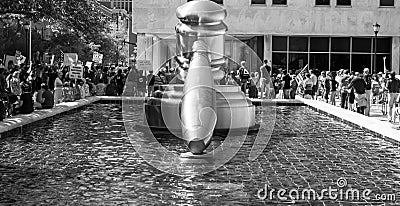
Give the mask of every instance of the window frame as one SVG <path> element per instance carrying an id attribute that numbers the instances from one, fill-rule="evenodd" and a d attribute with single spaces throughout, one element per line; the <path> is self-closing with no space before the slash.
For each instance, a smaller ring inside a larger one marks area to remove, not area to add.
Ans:
<path id="1" fill-rule="evenodd" d="M 267 0 L 262 0 L 265 2 L 263 3 L 253 3 L 253 0 L 250 0 L 250 5 L 255 6 L 266 6 L 267 4 Z"/>
<path id="2" fill-rule="evenodd" d="M 274 6 L 287 6 L 288 4 L 287 0 L 286 0 L 285 4 L 280 4 L 274 3 L 274 0 L 271 0 L 271 5 Z"/>
<path id="3" fill-rule="evenodd" d="M 382 0 L 379 0 L 379 7 L 390 8 L 396 7 L 395 6 L 395 0 L 392 0 L 393 4 L 394 5 L 382 5 Z"/>
<path id="4" fill-rule="evenodd" d="M 329 1 L 328 4 L 317 4 L 317 1 L 319 0 L 315 0 L 315 6 L 318 7 L 330 7 L 331 5 L 331 0 L 327 0 Z"/>
<path id="5" fill-rule="evenodd" d="M 336 7 L 352 7 L 352 1 L 350 0 L 350 5 L 339 4 L 338 2 L 341 0 L 336 0 Z"/>

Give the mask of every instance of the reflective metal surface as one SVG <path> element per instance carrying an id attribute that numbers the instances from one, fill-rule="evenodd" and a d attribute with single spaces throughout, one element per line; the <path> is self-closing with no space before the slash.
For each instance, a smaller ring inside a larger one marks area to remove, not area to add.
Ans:
<path id="1" fill-rule="evenodd" d="M 191 1 L 177 8 L 176 13 L 178 19 L 183 22 L 190 23 L 198 24 L 199 23 L 207 23 L 218 22 L 224 20 L 227 14 L 225 8 L 211 1 Z"/>

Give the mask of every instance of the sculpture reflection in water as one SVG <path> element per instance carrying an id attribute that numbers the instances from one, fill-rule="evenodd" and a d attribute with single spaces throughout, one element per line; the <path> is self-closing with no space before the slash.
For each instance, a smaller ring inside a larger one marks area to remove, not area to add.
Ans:
<path id="1" fill-rule="evenodd" d="M 184 84 L 170 84 L 164 88 L 164 91 L 155 91 L 155 95 L 146 101 L 145 108 L 147 123 L 151 128 L 167 129 L 185 140 L 192 154 L 203 154 L 210 143 L 214 131 L 247 131 L 255 126 L 255 108 L 247 97 L 241 91 L 239 86 L 227 85 L 216 85 L 215 81 L 221 80 L 225 74 L 221 67 L 225 64 L 224 49 L 227 27 L 223 21 L 227 14 L 225 8 L 211 1 L 191 1 L 179 7 L 176 13 L 180 21 L 175 28 L 177 40 L 177 58 L 184 62 L 188 62 L 189 67 L 184 76 Z"/>

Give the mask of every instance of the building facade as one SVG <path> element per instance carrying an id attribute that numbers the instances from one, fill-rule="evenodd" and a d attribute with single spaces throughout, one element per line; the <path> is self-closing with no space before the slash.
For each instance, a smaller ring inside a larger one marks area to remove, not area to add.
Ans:
<path id="1" fill-rule="evenodd" d="M 109 0 L 111 4 L 111 8 L 118 9 L 123 9 L 127 11 L 129 13 L 133 12 L 132 11 L 132 0 Z"/>
<path id="2" fill-rule="evenodd" d="M 244 60 L 248 63 L 251 70 L 255 71 L 261 63 L 260 59 L 270 59 L 274 69 L 298 70 L 308 64 L 310 68 L 322 70 L 330 70 L 349 69 L 353 71 L 362 71 L 363 67 L 374 69 L 374 59 L 376 50 L 376 68 L 378 72 L 386 69 L 395 71 L 399 74 L 400 58 L 400 2 L 392 0 L 264 0 L 214 0 L 226 8 L 228 15 L 225 21 L 229 28 L 228 34 L 238 39 L 227 38 L 225 51 L 227 56 L 237 62 Z M 182 0 L 149 0 L 145 1 L 133 0 L 132 18 L 133 16 L 132 31 L 138 33 L 138 53 L 147 53 L 142 57 L 153 61 L 154 68 L 158 65 L 163 64 L 174 51 L 173 38 L 174 26 L 179 22 L 174 13 L 177 7 L 188 1 Z M 376 23 L 381 25 L 377 38 L 375 50 L 375 34 L 372 25 Z M 159 42 L 149 50 L 144 50 L 155 42 Z M 254 50 L 259 58 L 255 59 L 252 54 Z M 244 45 L 249 46 L 253 51 L 248 50 Z"/>

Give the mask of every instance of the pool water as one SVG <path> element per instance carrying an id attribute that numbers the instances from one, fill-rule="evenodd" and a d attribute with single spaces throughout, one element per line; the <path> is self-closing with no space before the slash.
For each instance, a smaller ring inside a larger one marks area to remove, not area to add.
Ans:
<path id="1" fill-rule="evenodd" d="M 21 133 L 0 138 L 0 205 L 34 205 L 38 204 L 55 205 L 383 205 L 400 205 L 400 148 L 390 142 L 378 138 L 371 133 L 342 123 L 303 106 L 276 106 L 276 122 L 272 137 L 264 151 L 255 161 L 248 161 L 248 156 L 254 141 L 254 134 L 250 134 L 237 154 L 229 162 L 218 169 L 207 174 L 193 177 L 181 177 L 168 174 L 152 167 L 136 153 L 126 133 L 122 117 L 122 107 L 117 104 L 93 104 L 78 112 L 58 117 L 51 118 L 32 124 Z M 282 201 L 275 198 L 261 200 L 257 192 L 268 184 L 268 188 L 292 190 L 313 189 L 317 191 L 331 187 L 338 188 L 338 178 L 347 181 L 346 187 L 359 190 L 370 189 L 372 194 L 396 194 L 396 200 L 387 201 L 373 200 L 335 200 L 325 197 L 321 200 Z M 186 152 L 185 145 L 174 138 L 160 138 L 160 142 L 169 149 L 177 153 Z M 217 146 L 223 139 L 217 137 L 211 147 Z"/>

